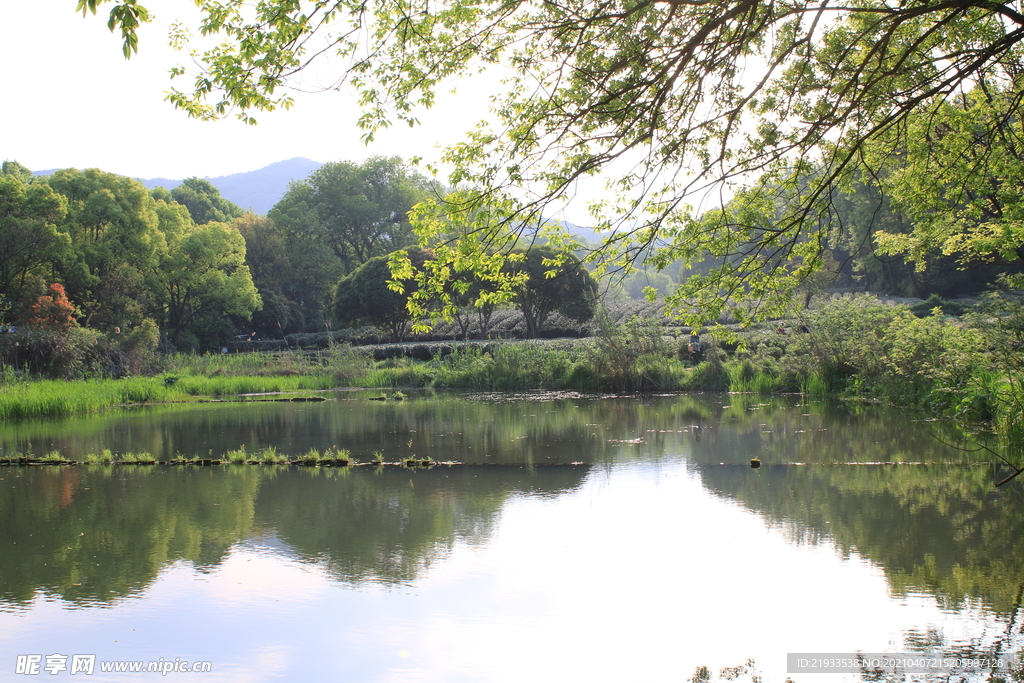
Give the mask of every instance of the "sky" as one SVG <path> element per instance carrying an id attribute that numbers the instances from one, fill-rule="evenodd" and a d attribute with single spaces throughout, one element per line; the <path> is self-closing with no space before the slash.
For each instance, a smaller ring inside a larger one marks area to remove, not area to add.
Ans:
<path id="1" fill-rule="evenodd" d="M 302 156 L 317 161 L 361 161 L 373 155 L 437 158 L 440 145 L 456 143 L 474 123 L 487 115 L 487 98 L 469 85 L 458 95 L 441 98 L 435 109 L 420 117 L 424 125 L 413 130 L 404 125 L 383 131 L 368 147 L 361 142 L 356 123 L 358 112 L 352 92 L 300 94 L 292 110 L 258 115 L 259 124 L 251 127 L 233 118 L 210 122 L 192 120 L 164 100 L 172 84 L 167 71 L 187 58 L 166 45 L 167 27 L 176 20 L 188 21 L 193 4 L 182 0 L 147 0 L 156 20 L 140 29 L 139 52 L 128 61 L 122 56 L 120 35 L 106 29 L 105 4 L 95 16 L 75 12 L 76 0 L 36 0 L 5 3 L 0 30 L 0 56 L 6 65 L 0 119 L 0 159 L 17 161 L 32 170 L 63 168 L 95 168 L 132 177 L 181 179 L 189 176 L 214 177 L 255 170 L 281 160 Z M 180 79 L 173 84 L 184 90 L 189 81 Z"/>

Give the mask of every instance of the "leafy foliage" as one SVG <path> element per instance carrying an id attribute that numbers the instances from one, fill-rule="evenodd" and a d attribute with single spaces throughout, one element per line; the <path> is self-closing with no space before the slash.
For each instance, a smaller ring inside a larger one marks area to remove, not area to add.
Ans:
<path id="1" fill-rule="evenodd" d="M 245 241 L 239 232 L 230 226 L 222 223 L 208 223 L 200 226 L 188 225 L 183 229 L 168 235 L 168 249 L 159 266 L 160 278 L 154 294 L 171 335 L 179 335 L 205 314 L 232 315 L 247 318 L 262 304 L 245 263 Z"/>
<path id="2" fill-rule="evenodd" d="M 399 287 L 391 287 L 392 275 L 387 258 L 382 256 L 372 258 L 338 282 L 334 303 L 335 318 L 343 324 L 368 324 L 380 326 L 388 332 L 392 340 L 399 341 L 404 337 L 412 318 L 407 305 L 410 290 L 415 284 L 410 280 L 399 283 Z M 422 268 L 423 264 L 433 258 L 432 251 L 413 248 L 401 254 L 415 268 Z"/>
<path id="3" fill-rule="evenodd" d="M 25 286 L 29 277 L 51 263 L 60 259 L 62 254 L 70 245 L 70 237 L 58 227 L 67 213 L 67 200 L 52 190 L 48 185 L 30 182 L 31 174 L 14 162 L 5 162 L 0 173 L 0 315 L 5 314 L 15 305 L 19 289 Z"/>
<path id="4" fill-rule="evenodd" d="M 572 253 L 559 252 L 550 247 L 542 246 L 529 249 L 521 253 L 523 259 L 510 262 L 508 266 L 514 275 L 523 274 L 515 290 L 513 301 L 525 317 L 528 338 L 536 338 L 551 314 L 557 311 L 566 317 L 578 321 L 586 321 L 593 317 L 598 303 L 598 287 L 594 279 Z"/>
<path id="5" fill-rule="evenodd" d="M 63 286 L 57 282 L 49 286 L 49 294 L 40 296 L 30 309 L 30 316 L 26 322 L 30 326 L 57 331 L 65 331 L 76 325 L 75 307 L 68 299 Z"/>
<path id="6" fill-rule="evenodd" d="M 490 70 L 504 76 L 490 119 L 443 155 L 453 186 L 470 187 L 477 207 L 518 197 L 520 206 L 505 222 L 488 226 L 477 246 L 506 229 L 529 231 L 550 204 L 572 195 L 579 182 L 601 173 L 609 175 L 608 191 L 592 207 L 595 225 L 607 238 L 590 256 L 607 267 L 626 267 L 642 253 L 659 265 L 715 259 L 718 266 L 685 282 L 669 299 L 675 313 L 696 322 L 713 319 L 729 308 L 741 319 L 769 316 L 787 307 L 798 284 L 824 265 L 821 251 L 843 231 L 832 205 L 833 193 L 885 155 L 930 158 L 943 197 L 972 208 L 954 198 L 978 190 L 977 180 L 941 160 L 964 151 L 952 136 L 948 150 L 929 146 L 944 135 L 949 103 L 977 86 L 989 93 L 983 117 L 963 107 L 990 149 L 1017 145 L 1005 134 L 1020 115 L 1020 42 L 1024 35 L 1024 16 L 1014 4 L 980 2 L 895 4 L 872 0 L 843 3 L 827 1 L 662 3 L 645 1 L 541 3 L 457 0 L 428 8 L 402 1 L 366 4 L 326 0 L 309 4 L 273 1 L 250 6 L 234 0 L 200 0 L 200 34 L 222 38 L 214 48 L 190 52 L 199 69 L 192 87 L 171 91 L 170 100 L 193 116 L 210 119 L 235 109 L 250 122 L 255 112 L 293 105 L 287 87 L 298 84 L 303 71 L 327 61 L 342 65 L 330 87 L 348 81 L 360 94 L 364 138 L 397 120 L 411 123 L 455 77 Z M 951 242 L 933 224 L 901 242 L 912 251 L 927 243 L 1009 255 L 1013 248 L 982 244 L 1007 236 L 996 230 Z M 733 191 L 737 183 L 754 184 L 754 191 L 736 211 L 692 210 Z M 131 36 L 137 23 L 136 2 L 117 4 L 110 25 Z M 189 49 L 187 29 L 176 26 L 172 35 L 180 48 Z M 455 263 L 456 253 L 438 252 L 438 263 Z M 993 152 L 991 171 L 1009 167 Z M 741 299 L 762 302 L 756 307 L 733 306 Z M 908 168 L 922 169 L 921 161 L 911 159 Z M 463 200 L 446 210 L 462 211 Z"/>
<path id="7" fill-rule="evenodd" d="M 197 225 L 202 225 L 212 221 L 223 222 L 228 222 L 243 215 L 242 209 L 230 201 L 222 197 L 218 189 L 207 180 L 194 177 L 190 177 L 181 182 L 181 184 L 170 191 L 171 198 L 188 209 L 190 216 Z"/>
<path id="8" fill-rule="evenodd" d="M 46 178 L 35 179 L 21 165 L 7 161 L 0 176 L 0 312 L 6 320 L 65 331 L 76 322 L 102 332 L 103 339 L 136 339 L 123 350 L 120 342 L 103 342 L 96 368 L 106 368 L 116 376 L 147 366 L 156 345 L 149 343 L 153 324 L 179 339 L 206 335 L 205 344 L 219 344 L 231 333 L 230 318 L 247 319 L 261 304 L 245 263 L 245 241 L 236 229 L 214 221 L 197 226 L 187 207 L 174 201 L 167 191 L 150 193 L 137 181 L 96 169 L 63 169 Z M 191 190 L 202 189 L 206 180 L 187 184 Z M 203 218 L 208 218 L 217 204 L 212 202 Z M 57 281 L 60 292 L 46 287 Z"/>
<path id="9" fill-rule="evenodd" d="M 312 173 L 307 179 L 292 183 L 288 191 L 269 214 L 278 224 L 305 243 L 319 243 L 327 247 L 340 262 L 344 272 L 350 272 L 373 257 L 385 255 L 410 245 L 413 241 L 407 215 L 413 206 L 426 196 L 431 186 L 427 179 L 410 170 L 399 157 L 374 157 L 361 164 L 349 162 L 335 162 L 326 164 Z"/>

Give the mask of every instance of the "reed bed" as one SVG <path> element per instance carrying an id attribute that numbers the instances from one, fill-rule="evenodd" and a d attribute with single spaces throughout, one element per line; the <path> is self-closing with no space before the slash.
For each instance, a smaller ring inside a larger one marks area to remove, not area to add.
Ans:
<path id="1" fill-rule="evenodd" d="M 39 417 L 53 417 L 94 412 L 122 405 L 181 401 L 204 397 L 216 398 L 249 394 L 326 390 L 338 385 L 333 377 L 327 375 L 229 376 L 162 375 L 154 377 L 135 377 L 124 379 L 92 379 L 76 381 L 43 380 L 0 386 L 0 419 L 15 419 Z"/>
<path id="2" fill-rule="evenodd" d="M 96 411 L 118 405 L 172 400 L 181 394 L 172 387 L 166 386 L 160 378 L 149 377 L 120 380 L 96 379 L 71 382 L 58 380 L 39 380 L 0 387 L 0 418 L 10 419 L 59 416 Z"/>

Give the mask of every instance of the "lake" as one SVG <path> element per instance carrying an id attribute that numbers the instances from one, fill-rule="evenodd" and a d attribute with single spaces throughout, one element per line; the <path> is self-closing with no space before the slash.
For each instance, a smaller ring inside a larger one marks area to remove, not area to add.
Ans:
<path id="1" fill-rule="evenodd" d="M 0 455 L 54 451 L 79 460 L 101 449 L 214 458 L 243 444 L 250 450 L 273 446 L 290 455 L 337 445 L 365 463 L 378 451 L 392 463 L 411 456 L 463 464 L 433 467 L 131 466 L 0 467 L 0 680 L 469 682 L 556 681 L 983 681 L 1024 679 L 1024 523 L 1021 484 L 993 488 L 1005 469 L 980 462 L 948 427 L 893 408 L 721 394 L 632 398 L 561 395 L 416 394 L 403 401 L 368 401 L 380 392 L 338 392 L 322 402 L 253 401 L 159 406 L 63 420 L 8 423 L 0 426 Z M 822 673 L 813 666 L 843 664 L 857 653 L 900 655 L 899 666 L 923 666 L 921 671 Z"/>

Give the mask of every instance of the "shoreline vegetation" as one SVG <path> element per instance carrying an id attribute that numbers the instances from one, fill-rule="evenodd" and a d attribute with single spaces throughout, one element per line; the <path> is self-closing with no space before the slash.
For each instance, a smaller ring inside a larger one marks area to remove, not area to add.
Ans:
<path id="1" fill-rule="evenodd" d="M 372 460 L 365 462 L 356 461 L 348 450 L 331 447 L 323 451 L 312 449 L 300 455 L 290 457 L 277 451 L 273 446 L 249 452 L 243 444 L 240 448 L 230 450 L 219 457 L 177 456 L 168 460 L 158 460 L 148 452 L 129 452 L 117 454 L 106 448 L 99 453 L 88 453 L 81 461 L 64 458 L 59 451 L 52 451 L 40 457 L 19 454 L 14 456 L 0 458 L 0 466 L 79 465 L 95 465 L 104 466 L 127 465 L 194 466 L 246 465 L 267 465 L 321 467 L 353 467 L 357 466 L 423 468 L 439 466 L 455 466 L 464 464 L 456 461 L 436 461 L 431 458 L 408 457 L 396 462 L 385 462 L 381 453 L 375 453 Z M 557 463 L 560 464 L 581 465 L 584 463 Z"/>
<path id="2" fill-rule="evenodd" d="M 319 392 L 348 388 L 379 389 L 383 392 L 422 388 L 491 391 L 573 391 L 592 394 L 721 391 L 744 393 L 796 393 L 812 396 L 878 401 L 923 409 L 934 417 L 956 420 L 970 430 L 994 432 L 1005 452 L 1013 457 L 1024 435 L 1022 424 L 1024 361 L 1019 351 L 1024 344 L 1024 314 L 1017 302 L 980 303 L 957 316 L 945 315 L 940 306 L 921 311 L 866 295 L 834 297 L 792 318 L 741 329 L 725 326 L 703 328 L 699 353 L 689 351 L 690 329 L 668 328 L 658 318 L 635 318 L 626 323 L 599 327 L 595 336 L 564 339 L 420 342 L 359 347 L 333 343 L 324 348 L 286 351 L 164 356 L 154 374 L 116 379 L 97 377 L 71 381 L 31 379 L 9 367 L 0 368 L 0 420 L 56 417 L 142 404 L 221 400 L 320 400 Z"/>

